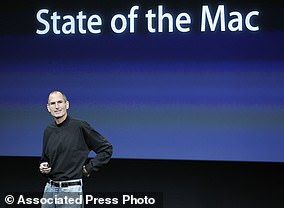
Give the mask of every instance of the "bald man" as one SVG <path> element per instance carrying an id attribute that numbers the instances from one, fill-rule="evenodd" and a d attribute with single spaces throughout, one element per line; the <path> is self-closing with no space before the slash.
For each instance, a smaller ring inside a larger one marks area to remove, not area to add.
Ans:
<path id="1" fill-rule="evenodd" d="M 53 202 L 57 202 L 54 197 L 64 196 L 76 198 L 78 203 L 71 203 L 64 200 L 64 204 L 60 204 L 60 207 L 68 207 L 79 208 L 83 207 L 83 200 L 77 197 L 82 197 L 82 177 L 89 177 L 91 173 L 97 171 L 109 162 L 112 155 L 112 145 L 100 134 L 90 126 L 87 122 L 75 119 L 68 115 L 68 110 L 70 106 L 66 96 L 61 91 L 54 91 L 49 94 L 48 98 L 47 109 L 50 114 L 54 118 L 54 122 L 47 126 L 44 132 L 43 139 L 43 146 L 42 155 L 39 168 L 40 172 L 48 178 L 44 191 L 44 198 L 53 198 Z M 44 208 L 59 207 L 54 203 L 46 203 L 41 205 Z M 96 153 L 95 157 L 87 161 L 90 150 Z"/>

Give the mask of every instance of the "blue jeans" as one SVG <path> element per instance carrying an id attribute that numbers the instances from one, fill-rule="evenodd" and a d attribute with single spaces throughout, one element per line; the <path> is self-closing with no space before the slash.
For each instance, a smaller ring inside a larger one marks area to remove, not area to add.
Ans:
<path id="1" fill-rule="evenodd" d="M 59 187 L 51 185 L 48 181 L 45 186 L 43 197 L 41 203 L 41 207 L 44 208 L 82 208 L 84 207 L 84 203 L 82 189 L 82 185 L 77 185 L 72 185 L 67 187 L 63 187 L 59 186 Z M 78 180 L 71 180 L 65 181 L 63 182 L 68 182 L 81 181 L 81 184 L 82 184 L 82 180 L 80 179 L 76 179 Z"/>

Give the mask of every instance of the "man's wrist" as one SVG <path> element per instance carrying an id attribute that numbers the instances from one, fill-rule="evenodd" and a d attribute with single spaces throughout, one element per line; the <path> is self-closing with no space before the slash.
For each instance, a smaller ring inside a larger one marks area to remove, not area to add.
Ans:
<path id="1" fill-rule="evenodd" d="M 87 170 L 85 164 L 82 169 L 82 171 L 85 177 L 89 177 L 90 175 L 90 174 Z"/>

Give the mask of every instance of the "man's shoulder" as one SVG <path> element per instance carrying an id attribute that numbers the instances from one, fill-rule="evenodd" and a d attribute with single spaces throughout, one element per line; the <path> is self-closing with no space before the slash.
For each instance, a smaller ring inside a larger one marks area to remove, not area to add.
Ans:
<path id="1" fill-rule="evenodd" d="M 47 136 L 48 138 L 48 135 L 52 134 L 52 133 L 54 130 L 56 126 L 54 123 L 51 123 L 47 125 L 44 130 L 44 137 L 46 137 Z"/>
<path id="2" fill-rule="evenodd" d="M 69 119 L 69 123 L 72 125 L 84 126 L 88 126 L 89 125 L 88 122 L 87 122 L 84 120 L 76 118 L 70 117 Z"/>
<path id="3" fill-rule="evenodd" d="M 72 123 L 86 123 L 86 121 L 84 121 L 84 120 L 72 117 L 69 117 L 69 121 Z"/>
<path id="4" fill-rule="evenodd" d="M 48 130 L 56 127 L 56 125 L 53 121 L 52 123 L 50 123 L 46 126 L 45 131 L 47 131 Z"/>

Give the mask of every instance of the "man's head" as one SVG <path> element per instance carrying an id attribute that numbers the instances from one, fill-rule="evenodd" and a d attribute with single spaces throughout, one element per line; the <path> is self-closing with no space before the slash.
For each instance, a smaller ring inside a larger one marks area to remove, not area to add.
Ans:
<path id="1" fill-rule="evenodd" d="M 69 108 L 69 102 L 66 97 L 62 92 L 56 90 L 56 91 L 51 92 L 48 97 L 48 101 L 47 108 L 48 110 L 55 119 L 59 121 L 60 120 L 64 121 L 67 116 L 67 111 Z"/>

